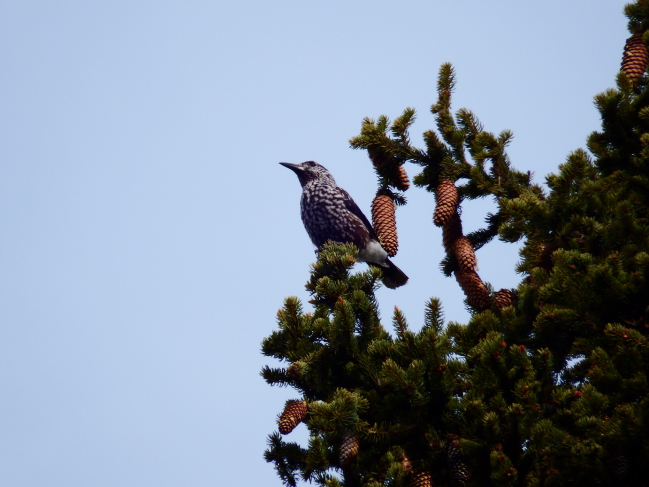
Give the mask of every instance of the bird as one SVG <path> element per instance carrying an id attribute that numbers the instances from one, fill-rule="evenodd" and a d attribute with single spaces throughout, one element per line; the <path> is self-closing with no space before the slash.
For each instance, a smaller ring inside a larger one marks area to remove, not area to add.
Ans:
<path id="1" fill-rule="evenodd" d="M 300 204 L 302 221 L 312 242 L 319 252 L 327 241 L 338 243 L 353 243 L 359 250 L 357 260 L 382 269 L 383 273 L 383 283 L 391 290 L 407 283 L 408 278 L 388 257 L 388 253 L 383 249 L 371 224 L 346 190 L 337 186 L 333 177 L 325 167 L 313 161 L 307 161 L 299 164 L 280 162 L 281 165 L 293 171 L 297 176 L 302 187 Z"/>

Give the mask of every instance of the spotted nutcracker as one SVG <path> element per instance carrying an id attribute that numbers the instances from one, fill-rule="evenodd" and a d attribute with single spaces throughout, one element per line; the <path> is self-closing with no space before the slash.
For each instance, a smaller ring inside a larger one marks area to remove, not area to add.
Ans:
<path id="1" fill-rule="evenodd" d="M 279 163 L 295 172 L 303 188 L 300 205 L 302 221 L 312 242 L 319 250 L 329 240 L 338 243 L 354 243 L 359 250 L 358 260 L 380 268 L 383 272 L 383 282 L 387 287 L 392 289 L 406 284 L 408 277 L 395 265 L 389 260 L 387 252 L 383 249 L 371 224 L 347 192 L 338 186 L 326 168 L 313 161 L 308 161 L 300 164 Z"/>

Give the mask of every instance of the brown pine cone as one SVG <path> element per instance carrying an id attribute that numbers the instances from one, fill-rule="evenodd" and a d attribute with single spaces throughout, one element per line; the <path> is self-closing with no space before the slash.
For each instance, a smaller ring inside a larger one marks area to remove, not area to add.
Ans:
<path id="1" fill-rule="evenodd" d="M 278 422 L 280 434 L 288 434 L 305 418 L 307 411 L 307 403 L 303 401 L 290 401 L 287 405 Z"/>
<path id="2" fill-rule="evenodd" d="M 473 247 L 469 240 L 465 237 L 460 237 L 455 242 L 454 249 L 456 258 L 462 271 L 474 271 L 477 263 L 477 261 Z"/>
<path id="3" fill-rule="evenodd" d="M 538 262 L 538 266 L 548 271 L 551 270 L 553 266 L 552 257 L 553 253 L 560 247 L 555 243 L 541 243 L 539 247 L 541 252 Z"/>
<path id="4" fill-rule="evenodd" d="M 610 465 L 610 468 L 614 476 L 618 480 L 623 480 L 627 477 L 628 473 L 628 459 L 624 455 L 620 455 L 613 459 Z"/>
<path id="5" fill-rule="evenodd" d="M 377 195 L 374 199 L 371 206 L 372 222 L 379 241 L 381 245 L 391 257 L 397 254 L 398 247 L 398 241 L 396 225 L 395 210 L 395 206 L 391 198 L 386 195 Z"/>
<path id="6" fill-rule="evenodd" d="M 401 165 L 398 166 L 397 175 L 395 178 L 395 187 L 401 191 L 405 191 L 410 187 L 409 179 L 404 167 Z"/>
<path id="7" fill-rule="evenodd" d="M 412 469 L 412 465 L 408 458 L 404 455 L 402 457 L 401 464 L 403 471 L 407 473 L 411 471 Z"/>
<path id="8" fill-rule="evenodd" d="M 460 270 L 455 272 L 456 279 L 465 294 L 470 305 L 481 311 L 490 307 L 490 298 L 488 290 L 480 278 L 475 271 L 468 272 Z"/>
<path id="9" fill-rule="evenodd" d="M 500 309 L 509 305 L 512 304 L 515 298 L 515 295 L 513 291 L 509 289 L 501 289 L 494 294 L 494 299 L 496 306 Z"/>
<path id="10" fill-rule="evenodd" d="M 464 487 L 471 477 L 470 471 L 465 461 L 466 460 L 459 443 L 459 440 L 456 436 L 446 441 L 445 448 L 450 469 L 451 477 L 455 485 L 458 485 Z"/>
<path id="11" fill-rule="evenodd" d="M 425 470 L 419 470 L 412 474 L 411 487 L 432 487 L 433 485 L 431 474 Z"/>
<path id="12" fill-rule="evenodd" d="M 460 216 L 455 212 L 442 228 L 443 241 L 443 245 L 447 251 L 451 251 L 455 243 L 459 238 L 463 236 L 462 225 Z"/>
<path id="13" fill-rule="evenodd" d="M 433 219 L 435 226 L 444 226 L 456 211 L 458 203 L 458 196 L 457 189 L 453 181 L 447 179 L 443 179 L 439 183 L 436 189 L 436 206 Z"/>
<path id="14" fill-rule="evenodd" d="M 359 439 L 355 432 L 348 430 L 346 430 L 343 434 L 339 455 L 339 461 L 341 466 L 346 466 L 358 455 L 360 446 Z"/>
<path id="15" fill-rule="evenodd" d="M 641 76 L 645 73 L 649 60 L 649 52 L 643 40 L 642 34 L 636 33 L 627 39 L 624 50 L 623 59 L 621 64 L 621 68 L 627 75 L 633 83 Z"/>
<path id="16" fill-rule="evenodd" d="M 374 150 L 368 150 L 368 155 L 373 164 L 374 167 L 378 167 L 387 161 L 387 157 L 385 155 Z"/>
<path id="17" fill-rule="evenodd" d="M 295 363 L 291 363 L 289 367 L 286 370 L 287 374 L 295 376 L 300 376 L 300 371 L 298 365 Z"/>

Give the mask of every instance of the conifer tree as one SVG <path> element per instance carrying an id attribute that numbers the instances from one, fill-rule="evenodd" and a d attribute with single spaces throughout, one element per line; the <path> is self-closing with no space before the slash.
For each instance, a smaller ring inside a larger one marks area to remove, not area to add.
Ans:
<path id="1" fill-rule="evenodd" d="M 424 132 L 425 149 L 411 146 L 408 131 L 416 116 L 411 108 L 391 122 L 385 117 L 363 120 L 361 133 L 350 141 L 353 148 L 367 150 L 379 179 L 378 197 L 388 197 L 397 205 L 406 204 L 402 193 L 410 186 L 402 166 L 408 161 L 422 168 L 412 183 L 433 193 L 437 203 L 432 223 L 442 227 L 445 257 L 441 264 L 444 275 L 455 277 L 473 311 L 468 324 L 444 323 L 441 303 L 433 297 L 425 305 L 425 322 L 413 332 L 401 311 L 394 309 L 391 335 L 382 325 L 374 292 L 380 282 L 380 269 L 352 273 L 357 249 L 352 245 L 327 244 L 319 254 L 307 286 L 313 311 L 305 311 L 296 297 L 287 298 L 277 316 L 279 329 L 263 341 L 262 353 L 285 362 L 285 368 L 263 368 L 262 375 L 268 383 L 293 387 L 296 400 L 288 402 L 279 422 L 280 433 L 270 434 L 266 457 L 286 485 L 294 486 L 302 479 L 323 486 L 625 486 L 649 485 L 649 116 L 649 82 L 646 76 L 649 38 L 649 0 L 640 0 L 626 6 L 630 33 L 616 87 L 595 97 L 603 128 L 588 137 L 587 150 L 576 150 L 547 180 L 547 190 L 531 182 L 530 174 L 513 168 L 505 150 L 513 135 L 508 130 L 496 135 L 485 130 L 473 113 L 465 109 L 450 111 L 455 75 L 449 63 L 440 68 L 437 101 L 432 107 L 437 129 Z M 515 289 L 494 292 L 475 269 L 475 251 L 496 237 L 507 242 L 524 241 L 517 270 L 523 279 Z M 487 215 L 485 228 L 464 235 L 459 208 L 465 200 L 494 197 L 498 211 Z M 309 444 L 302 446 L 283 438 L 302 421 L 310 432 Z"/>

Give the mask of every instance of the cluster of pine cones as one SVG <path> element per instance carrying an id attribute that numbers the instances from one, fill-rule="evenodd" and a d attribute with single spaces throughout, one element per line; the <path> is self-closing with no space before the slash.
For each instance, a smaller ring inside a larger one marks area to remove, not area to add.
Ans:
<path id="1" fill-rule="evenodd" d="M 458 263 L 459 267 L 455 274 L 457 280 L 471 305 L 480 310 L 489 308 L 492 302 L 488 290 L 476 272 L 477 261 L 473 246 L 469 240 L 463 235 L 461 220 L 457 210 L 459 201 L 457 189 L 454 182 L 448 179 L 441 179 L 435 191 L 437 203 L 433 219 L 435 225 L 443 228 L 443 244 L 447 252 L 453 253 Z M 396 207 L 391 195 L 384 192 L 379 191 L 371 204 L 372 222 L 379 241 L 390 257 L 396 255 L 398 248 L 398 241 L 395 212 Z M 405 191 L 409 188 L 410 183 L 404 167 L 399 165 L 392 179 L 394 185 L 397 189 Z M 495 305 L 500 308 L 510 305 L 515 300 L 512 290 L 502 289 L 494 294 Z M 378 156 L 370 154 L 371 159 L 376 167 L 379 163 Z"/>
<path id="2" fill-rule="evenodd" d="M 278 428 L 280 433 L 284 435 L 291 433 L 295 428 L 299 424 L 304 420 L 308 411 L 308 404 L 304 401 L 294 400 L 288 402 L 278 421 Z M 345 430 L 342 435 L 342 439 L 339 451 L 339 462 L 341 467 L 346 467 L 358 455 L 360 447 L 360 441 L 358 435 L 354 432 L 350 430 Z"/>
<path id="3" fill-rule="evenodd" d="M 487 289 L 475 270 L 477 262 L 473 246 L 463 234 L 461 219 L 457 210 L 459 201 L 457 189 L 454 182 L 448 179 L 442 179 L 435 190 L 436 206 L 433 219 L 435 225 L 443 229 L 443 244 L 447 252 L 452 253 L 457 260 L 458 268 L 455 272 L 456 278 L 471 305 L 480 310 L 487 309 L 491 304 L 491 298 Z M 390 257 L 396 255 L 398 247 L 395 213 L 395 203 L 390 195 L 379 192 L 372 202 L 372 222 L 380 242 Z M 640 77 L 645 73 L 649 63 L 649 52 L 641 34 L 634 34 L 626 42 L 621 68 L 635 86 Z M 456 485 L 464 486 L 470 478 L 470 472 L 467 466 L 457 437 L 451 437 L 444 445 L 452 479 Z M 306 416 L 308 408 L 306 401 L 289 401 L 279 419 L 278 424 L 280 433 L 288 435 Z M 343 433 L 339 451 L 339 462 L 341 467 L 347 467 L 358 454 L 360 447 L 359 436 L 353 431 L 346 429 Z M 408 458 L 404 456 L 401 462 L 404 472 L 411 474 L 411 487 L 432 487 L 432 475 L 426 470 L 418 469 L 414 470 Z M 493 297 L 496 306 L 500 308 L 510 305 L 515 297 L 511 290 L 501 289 Z M 405 191 L 409 186 L 408 177 L 403 166 L 399 166 L 393 179 L 396 188 Z M 615 471 L 626 472 L 626 458 L 621 456 L 615 464 Z"/>
<path id="4" fill-rule="evenodd" d="M 491 298 L 488 290 L 476 271 L 477 261 L 473 246 L 469 240 L 463 234 L 461 218 L 457 210 L 459 201 L 457 189 L 454 182 L 448 179 L 441 179 L 435 191 L 436 199 L 436 206 L 432 222 L 437 226 L 442 227 L 443 235 L 443 244 L 447 252 L 455 256 L 458 263 L 458 268 L 455 272 L 456 278 L 471 305 L 480 310 L 488 309 L 491 304 Z M 507 306 L 513 302 L 514 296 L 512 290 L 502 289 L 493 295 L 496 306 L 500 308 Z"/>
<path id="5" fill-rule="evenodd" d="M 467 484 L 471 477 L 471 472 L 466 462 L 466 458 L 460 446 L 459 440 L 458 436 L 450 435 L 449 439 L 445 442 L 444 447 L 448 464 L 449 474 L 453 485 L 459 487 L 463 487 Z M 409 459 L 404 455 L 401 461 L 401 465 L 405 473 L 412 473 L 410 485 L 413 487 L 433 487 L 432 476 L 429 471 L 422 469 L 413 469 Z"/>
<path id="6" fill-rule="evenodd" d="M 445 442 L 444 447 L 449 466 L 449 473 L 455 485 L 464 486 L 470 478 L 470 471 L 466 463 L 466 459 L 461 449 L 458 437 L 449 435 L 449 439 Z M 308 411 L 307 401 L 294 400 L 288 402 L 278 421 L 278 428 L 281 434 L 288 434 L 294 430 L 296 426 L 304 420 Z M 358 434 L 352 430 L 344 430 L 342 436 L 339 451 L 339 466 L 346 469 L 358 455 L 360 450 L 360 440 Z M 411 487 L 432 487 L 432 477 L 429 471 L 419 469 L 413 470 L 412 466 L 405 454 L 400 462 L 405 473 L 411 474 Z"/>

